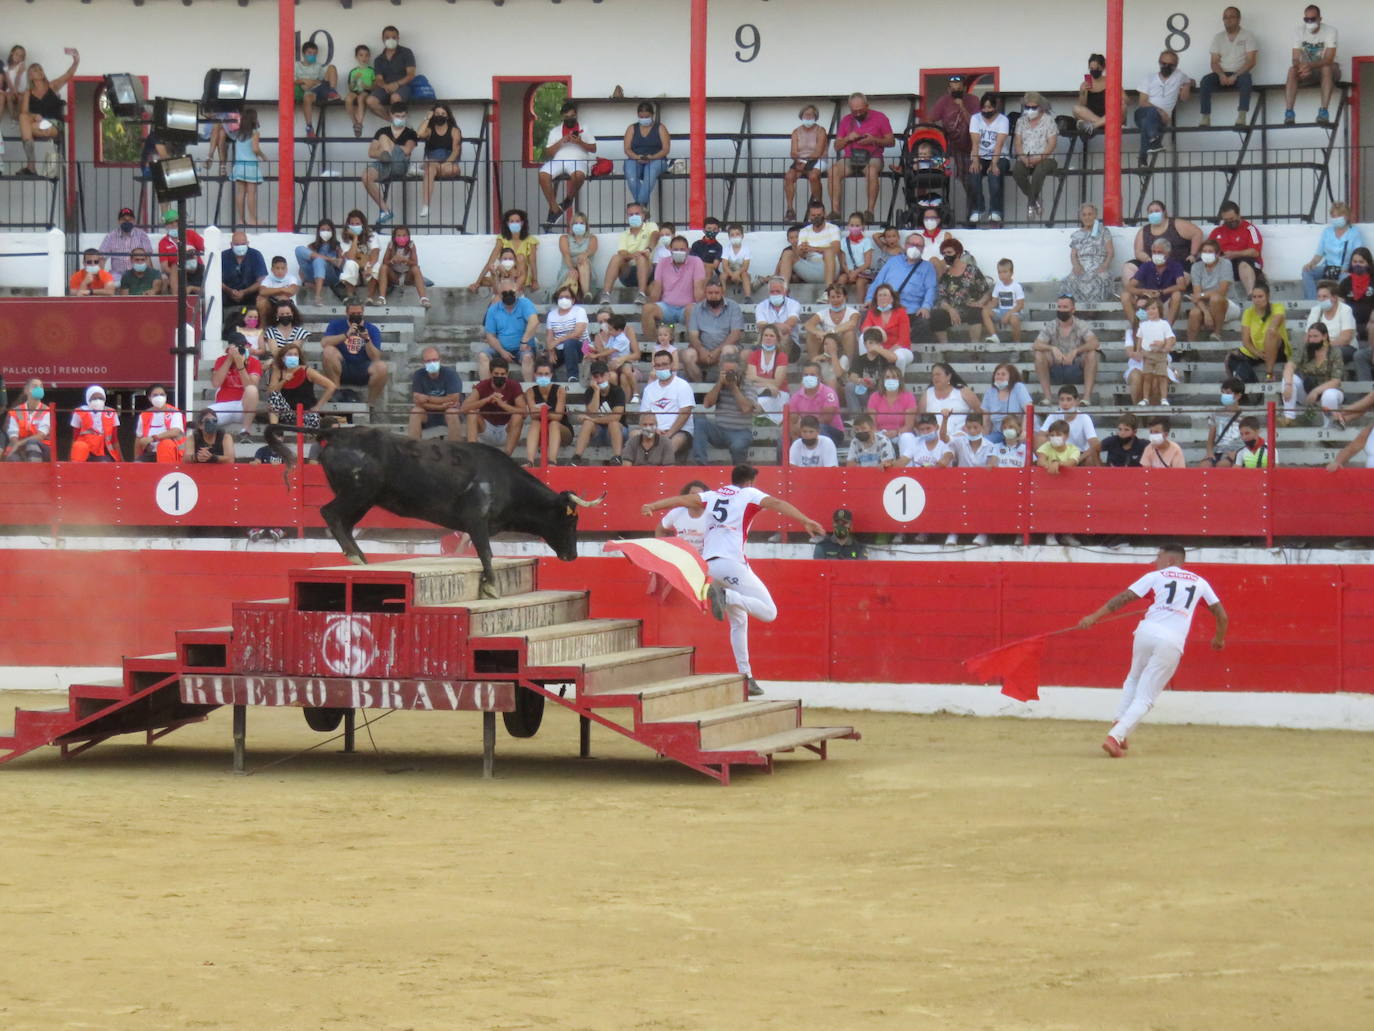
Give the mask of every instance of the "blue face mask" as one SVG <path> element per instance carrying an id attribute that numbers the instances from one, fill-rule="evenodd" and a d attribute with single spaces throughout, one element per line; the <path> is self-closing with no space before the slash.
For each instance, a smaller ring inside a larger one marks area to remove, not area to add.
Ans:
<path id="1" fill-rule="evenodd" d="M 304 63 L 314 65 L 317 60 L 317 55 L 312 53 L 304 55 L 303 60 Z"/>
<path id="2" fill-rule="evenodd" d="M 1343 216 L 1332 217 L 1329 224 L 1335 229 L 1341 229 L 1346 227 L 1347 223 L 1347 219 Z"/>
<path id="3" fill-rule="evenodd" d="M 771 352 L 776 350 L 776 343 L 766 342 L 760 345 L 762 350 Z"/>
<path id="4" fill-rule="evenodd" d="M 1223 405 L 1228 407 L 1234 404 L 1236 399 L 1234 394 L 1230 393 L 1222 393 L 1220 396 L 1220 400 Z"/>
<path id="5" fill-rule="evenodd" d="M 1162 224 L 1164 217 L 1163 212 L 1155 211 L 1150 211 L 1147 216 L 1149 224 L 1154 225 Z"/>
<path id="6" fill-rule="evenodd" d="M 642 226 L 643 222 L 642 216 L 638 214 L 633 214 L 628 216 L 627 220 L 627 224 L 631 229 L 636 229 Z"/>
<path id="7" fill-rule="evenodd" d="M 299 357 L 293 354 L 283 357 L 283 364 L 285 368 L 293 370 L 299 367 Z"/>
<path id="8" fill-rule="evenodd" d="M 587 230 L 587 226 L 583 223 L 574 223 L 572 226 L 572 233 L 576 236 L 581 236 L 586 234 Z"/>
<path id="9" fill-rule="evenodd" d="M 652 117 L 638 117 L 638 124 L 642 127 L 647 128 L 653 126 L 654 120 Z"/>
<path id="10" fill-rule="evenodd" d="M 876 306 L 878 311 L 883 312 L 887 312 L 891 310 L 893 306 L 890 304 L 878 304 Z"/>
<path id="11" fill-rule="evenodd" d="M 937 433 L 932 431 L 920 434 L 918 438 L 921 442 L 928 444 L 936 439 Z"/>
<path id="12" fill-rule="evenodd" d="M 546 388 L 550 386 L 552 382 L 551 376 L 535 376 L 535 385 L 541 388 Z"/>
<path id="13" fill-rule="evenodd" d="M 673 373 L 671 369 L 656 369 L 654 370 L 656 378 L 660 381 L 666 381 L 672 377 Z"/>
<path id="14" fill-rule="evenodd" d="M 138 272 L 143 272 L 147 270 L 148 266 L 147 262 L 132 262 L 132 268 Z"/>
<path id="15" fill-rule="evenodd" d="M 508 221 L 507 226 L 508 230 L 512 235 L 519 234 L 522 228 L 523 223 L 519 221 Z"/>
<path id="16" fill-rule="evenodd" d="M 857 383 L 854 386 L 855 394 L 861 396 L 868 392 L 868 386 L 862 383 Z"/>
<path id="17" fill-rule="evenodd" d="M 41 386 L 34 386 L 29 392 L 30 399 L 37 401 L 41 401 L 45 395 L 45 389 Z"/>
<path id="18" fill-rule="evenodd" d="M 429 374 L 434 375 L 439 373 L 440 369 L 440 362 L 436 361 L 429 361 L 424 363 L 425 371 Z"/>

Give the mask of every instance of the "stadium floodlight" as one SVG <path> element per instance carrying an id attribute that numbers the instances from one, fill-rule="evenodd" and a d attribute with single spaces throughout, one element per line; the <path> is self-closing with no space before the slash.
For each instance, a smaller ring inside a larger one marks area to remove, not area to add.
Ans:
<path id="1" fill-rule="evenodd" d="M 187 144 L 196 142 L 199 137 L 199 110 L 196 102 L 162 97 L 158 97 L 154 99 L 153 126 L 159 138 L 166 143 L 178 143 Z"/>
<path id="2" fill-rule="evenodd" d="M 160 203 L 200 196 L 201 190 L 194 161 L 191 157 L 181 156 L 152 161 L 150 165 L 155 193 Z"/>
<path id="3" fill-rule="evenodd" d="M 142 94 L 141 81 L 133 75 L 125 73 L 116 73 L 104 75 L 104 86 L 111 110 L 116 117 L 130 119 L 142 118 L 145 101 Z"/>
<path id="4" fill-rule="evenodd" d="M 212 69 L 206 73 L 202 106 L 206 112 L 228 113 L 241 111 L 247 96 L 249 73 L 248 69 Z"/>

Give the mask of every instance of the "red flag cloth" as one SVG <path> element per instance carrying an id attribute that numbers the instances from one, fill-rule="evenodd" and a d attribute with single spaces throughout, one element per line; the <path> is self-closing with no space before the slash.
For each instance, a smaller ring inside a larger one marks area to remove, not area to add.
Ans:
<path id="1" fill-rule="evenodd" d="M 998 679 L 1002 680 L 1002 694 L 1021 701 L 1039 700 L 1040 665 L 1048 634 L 1023 639 L 965 660 L 963 665 L 971 673 L 986 680 Z"/>
<path id="2" fill-rule="evenodd" d="M 633 563 L 679 591 L 703 612 L 706 607 L 706 591 L 709 575 L 705 562 L 691 546 L 676 537 L 632 539 L 606 542 L 606 551 L 619 551 Z M 651 594 L 654 587 L 651 581 Z"/>

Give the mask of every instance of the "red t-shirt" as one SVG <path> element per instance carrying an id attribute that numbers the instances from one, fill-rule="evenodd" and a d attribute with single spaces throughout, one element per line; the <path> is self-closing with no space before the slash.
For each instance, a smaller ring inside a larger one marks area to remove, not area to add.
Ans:
<path id="1" fill-rule="evenodd" d="M 1254 249 L 1262 253 L 1262 236 L 1254 225 L 1245 220 L 1241 220 L 1235 229 L 1229 229 L 1224 225 L 1219 225 L 1211 231 L 1208 238 L 1218 243 L 1224 256 L 1236 251 Z M 1262 267 L 1262 258 L 1255 258 L 1256 263 Z"/>
<path id="2" fill-rule="evenodd" d="M 159 242 L 158 247 L 159 256 L 165 265 L 172 265 L 176 263 L 177 247 L 176 241 L 170 235 L 164 235 Z M 193 250 L 199 255 L 205 255 L 205 244 L 203 238 L 195 231 L 188 228 L 186 239 L 188 253 Z"/>
<path id="3" fill-rule="evenodd" d="M 751 350 L 746 361 L 760 377 L 768 379 L 773 377 L 778 367 L 786 368 L 789 363 L 786 355 L 780 351 L 774 351 L 771 365 L 766 371 L 763 366 L 764 352 L 762 348 L 756 347 Z"/>
<path id="4" fill-rule="evenodd" d="M 493 403 L 486 403 L 479 407 L 478 411 L 489 424 L 503 426 L 510 422 L 511 414 L 500 409 Z M 513 405 L 522 394 L 520 386 L 508 378 L 500 391 L 500 396 L 509 404 Z M 478 382 L 474 389 L 480 398 L 489 398 L 498 392 L 489 378 Z"/>
<path id="5" fill-rule="evenodd" d="M 898 306 L 886 313 L 881 313 L 872 307 L 860 324 L 857 334 L 861 340 L 865 329 L 876 327 L 882 329 L 886 334 L 886 340 L 883 346 L 890 349 L 901 347 L 910 349 L 910 327 L 909 316 L 904 308 Z"/>
<path id="6" fill-rule="evenodd" d="M 244 393 L 244 384 L 238 368 L 232 364 L 215 397 L 216 402 L 242 401 Z M 261 364 L 258 359 L 250 355 L 245 360 L 245 370 L 249 373 L 260 377 L 262 372 Z M 214 363 L 213 370 L 217 371 L 230 360 L 227 354 L 219 357 Z"/>

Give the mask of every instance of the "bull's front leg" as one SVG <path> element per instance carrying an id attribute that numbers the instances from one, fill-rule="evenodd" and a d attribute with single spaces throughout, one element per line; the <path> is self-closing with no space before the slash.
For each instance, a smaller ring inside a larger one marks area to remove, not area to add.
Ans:
<path id="1" fill-rule="evenodd" d="M 469 536 L 481 563 L 482 569 L 479 590 L 479 597 L 493 599 L 498 598 L 494 573 L 489 533 L 485 521 L 478 519 L 469 531 Z"/>

